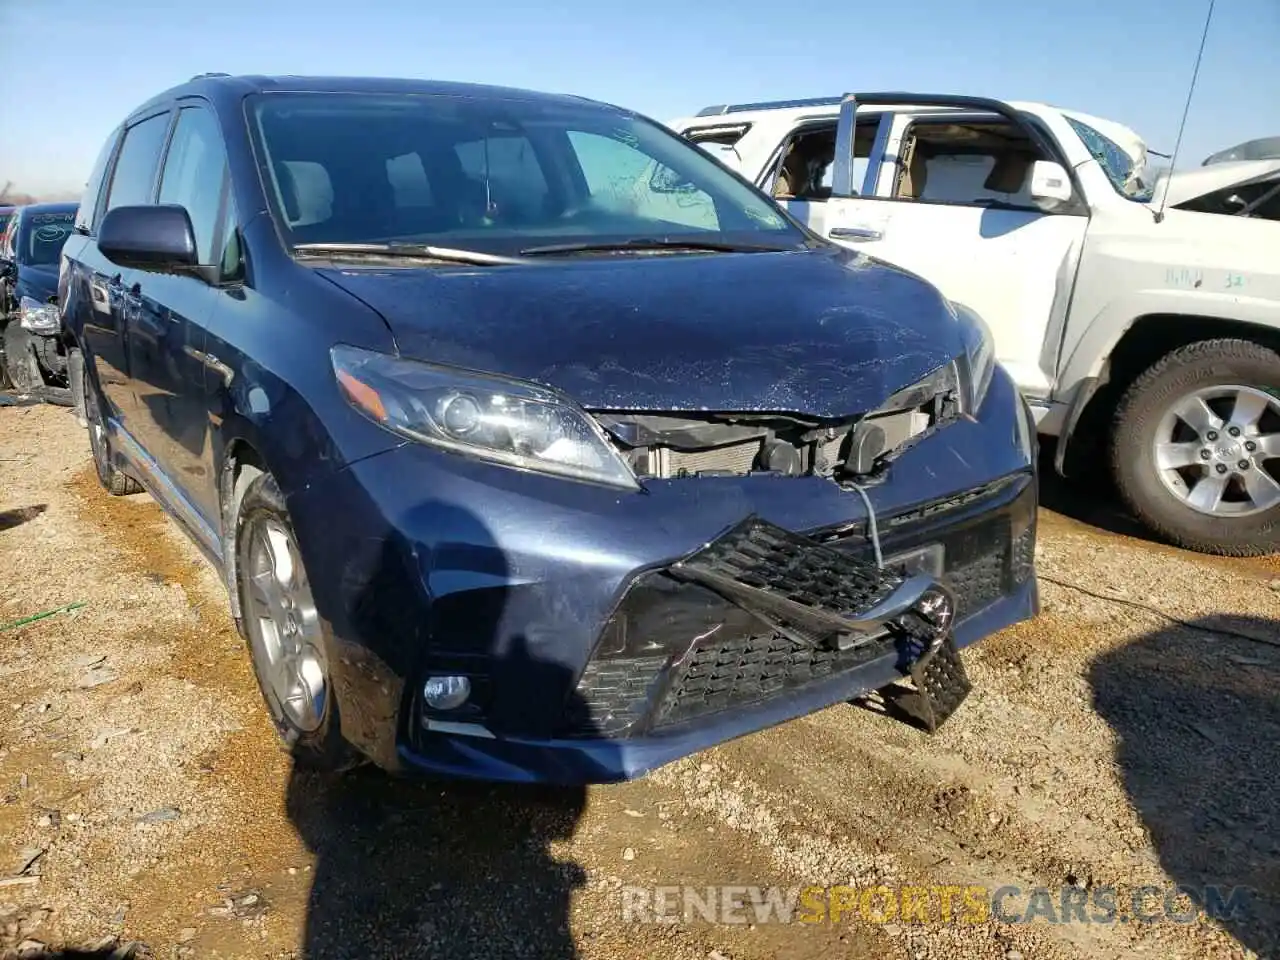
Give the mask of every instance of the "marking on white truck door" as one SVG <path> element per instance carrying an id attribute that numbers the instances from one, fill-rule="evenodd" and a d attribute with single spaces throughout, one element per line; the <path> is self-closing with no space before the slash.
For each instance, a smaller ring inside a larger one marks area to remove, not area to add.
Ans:
<path id="1" fill-rule="evenodd" d="M 1203 272 L 1197 269 L 1182 267 L 1169 267 L 1166 272 L 1166 284 L 1175 287 L 1191 289 L 1199 289 L 1203 283 Z"/>

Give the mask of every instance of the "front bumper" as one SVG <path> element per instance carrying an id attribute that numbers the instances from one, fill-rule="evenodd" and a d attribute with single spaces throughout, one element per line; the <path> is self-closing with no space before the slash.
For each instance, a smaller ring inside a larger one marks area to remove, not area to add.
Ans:
<path id="1" fill-rule="evenodd" d="M 672 577 L 671 566 L 752 514 L 852 554 L 869 556 L 865 508 L 858 494 L 821 478 L 701 478 L 651 483 L 639 495 L 507 470 L 408 445 L 351 465 L 290 498 L 290 507 L 313 588 L 332 643 L 329 658 L 344 734 L 384 768 L 513 781 L 606 782 L 632 778 L 673 759 L 884 686 L 905 674 L 910 664 L 887 631 L 841 649 L 782 638 L 747 611 L 703 586 Z M 978 419 L 956 422 L 902 455 L 884 482 L 869 489 L 886 557 L 927 546 L 959 601 L 954 637 L 960 647 L 1037 613 L 1033 564 L 1036 494 L 1030 417 L 1008 378 L 999 372 Z M 431 713 L 416 694 L 426 675 L 461 674 L 471 678 L 473 695 L 466 708 L 447 714 Z"/>

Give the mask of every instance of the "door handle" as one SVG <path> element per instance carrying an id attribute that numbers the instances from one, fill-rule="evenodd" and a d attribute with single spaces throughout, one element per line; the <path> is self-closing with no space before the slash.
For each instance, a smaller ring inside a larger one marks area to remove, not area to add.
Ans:
<path id="1" fill-rule="evenodd" d="M 831 238 L 856 242 L 863 242 L 879 240 L 883 239 L 883 231 L 869 228 L 853 227 L 836 227 L 831 229 L 830 234 Z"/>

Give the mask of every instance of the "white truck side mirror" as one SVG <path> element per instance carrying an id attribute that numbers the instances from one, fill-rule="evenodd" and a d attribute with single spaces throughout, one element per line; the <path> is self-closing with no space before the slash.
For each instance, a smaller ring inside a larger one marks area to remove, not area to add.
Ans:
<path id="1" fill-rule="evenodd" d="M 1043 209 L 1051 210 L 1062 204 L 1070 201 L 1073 195 L 1071 181 L 1065 169 L 1058 162 L 1039 160 L 1032 165 L 1030 191 L 1032 200 Z"/>

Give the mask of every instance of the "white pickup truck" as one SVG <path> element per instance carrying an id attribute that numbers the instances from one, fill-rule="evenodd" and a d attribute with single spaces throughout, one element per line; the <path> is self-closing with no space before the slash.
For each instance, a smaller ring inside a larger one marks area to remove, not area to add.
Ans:
<path id="1" fill-rule="evenodd" d="M 1280 551 L 1280 160 L 1214 164 L 1147 184 L 1142 179 L 1147 149 L 1139 136 L 1120 124 L 1043 104 L 941 95 L 893 93 L 714 107 L 668 124 L 777 197 L 791 215 L 821 235 L 917 273 L 984 318 L 993 331 L 999 359 L 1019 383 L 1044 435 L 1058 437 L 1056 469 L 1065 474 L 1102 469 L 1105 455 L 1124 501 L 1150 529 L 1187 549 L 1246 556 Z"/>

